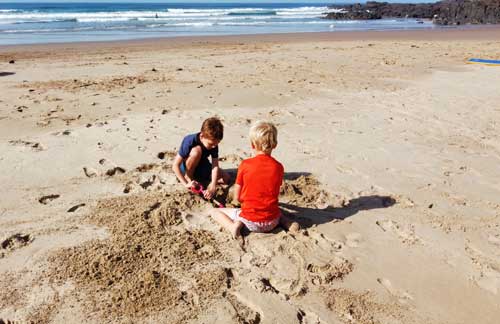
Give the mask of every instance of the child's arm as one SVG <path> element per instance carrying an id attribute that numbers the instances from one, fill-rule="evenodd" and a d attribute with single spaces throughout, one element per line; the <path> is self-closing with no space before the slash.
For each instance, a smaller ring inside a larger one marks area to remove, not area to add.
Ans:
<path id="1" fill-rule="evenodd" d="M 241 186 L 238 184 L 234 184 L 234 198 L 238 200 L 241 204 L 242 201 L 240 199 Z"/>
<path id="2" fill-rule="evenodd" d="M 219 166 L 218 158 L 213 158 L 212 156 L 212 164 L 211 181 L 205 193 L 205 198 L 210 199 L 215 193 L 216 189 L 216 185 L 218 181 L 220 169 Z"/>
<path id="3" fill-rule="evenodd" d="M 175 174 L 177 178 L 186 188 L 190 189 L 196 182 L 191 179 L 190 179 L 188 175 L 183 175 L 180 169 L 180 166 L 183 161 L 183 158 L 178 154 L 177 154 L 173 162 L 172 169 Z"/>

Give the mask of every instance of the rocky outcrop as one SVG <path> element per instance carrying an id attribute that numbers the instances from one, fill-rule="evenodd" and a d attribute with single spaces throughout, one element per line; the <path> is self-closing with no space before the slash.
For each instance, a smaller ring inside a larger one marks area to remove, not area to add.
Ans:
<path id="1" fill-rule="evenodd" d="M 433 19 L 433 22 L 440 25 L 482 24 L 496 24 L 500 23 L 500 0 L 446 0 L 436 3 L 422 3 L 416 4 L 398 3 L 376 2 L 368 2 L 365 4 L 355 4 L 336 6 L 330 7 L 333 9 L 341 9 L 341 12 L 334 12 L 328 13 L 325 17 L 326 19 L 347 20 L 363 20 L 387 18 L 402 18 Z"/>
<path id="2" fill-rule="evenodd" d="M 496 24 L 500 23 L 500 0 L 460 0 L 456 1 L 444 1 L 436 4 L 439 9 L 434 18 L 434 23 L 442 25 L 451 25 L 474 24 Z"/>
<path id="3" fill-rule="evenodd" d="M 365 4 L 355 4 L 336 6 L 332 6 L 333 9 L 342 9 L 342 12 L 336 12 L 328 13 L 325 18 L 330 19 L 364 20 L 369 19 L 394 18 L 432 18 L 434 14 L 432 4 L 408 4 L 398 3 L 376 2 L 368 2 Z"/>

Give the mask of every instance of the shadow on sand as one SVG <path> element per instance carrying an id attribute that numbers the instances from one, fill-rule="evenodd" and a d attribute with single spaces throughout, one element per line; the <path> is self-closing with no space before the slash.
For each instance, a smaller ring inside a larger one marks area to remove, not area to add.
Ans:
<path id="1" fill-rule="evenodd" d="M 300 224 L 302 228 L 308 228 L 312 226 L 327 223 L 336 220 L 343 220 L 354 215 L 360 211 L 373 209 L 386 208 L 393 206 L 396 202 L 396 201 L 393 197 L 389 196 L 369 195 L 371 196 L 364 196 L 352 199 L 343 207 L 335 207 L 329 206 L 323 209 L 304 207 L 300 207 L 286 203 L 280 203 L 280 207 L 285 215 L 289 216 Z"/>
<path id="2" fill-rule="evenodd" d="M 369 195 L 351 199 L 348 203 L 341 207 L 337 207 L 329 206 L 325 208 L 300 207 L 293 204 L 280 202 L 279 205 L 283 213 L 299 223 L 302 229 L 306 229 L 312 226 L 326 223 L 338 220 L 343 220 L 354 215 L 360 211 L 374 209 L 387 208 L 396 204 L 396 200 L 392 196 L 373 195 Z M 284 176 L 284 180 L 292 181 L 304 176 L 311 176 L 310 172 L 287 172 Z M 225 169 L 225 171 L 231 174 L 234 181 L 236 177 L 237 169 L 233 168 L 231 169 Z M 279 225 L 275 230 L 269 233 L 275 233 L 282 230 Z M 242 232 L 243 236 L 248 235 L 248 231 L 244 229 Z M 226 195 L 221 197 L 225 202 Z"/>
<path id="3" fill-rule="evenodd" d="M 13 75 L 16 73 L 14 72 L 0 72 L 0 77 L 8 76 Z"/>

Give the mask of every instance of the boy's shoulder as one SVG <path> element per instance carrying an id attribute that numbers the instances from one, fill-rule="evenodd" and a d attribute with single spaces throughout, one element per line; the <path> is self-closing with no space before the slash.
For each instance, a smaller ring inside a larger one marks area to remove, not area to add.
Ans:
<path id="1" fill-rule="evenodd" d="M 196 133 L 192 134 L 189 134 L 184 137 L 181 143 L 181 145 L 178 152 L 181 157 L 186 158 L 189 156 L 189 153 L 191 149 L 195 146 L 199 144 L 198 141 L 198 134 L 200 133 Z"/>
<path id="2" fill-rule="evenodd" d="M 199 132 L 196 133 L 190 134 L 189 134 L 185 136 L 184 135 L 183 142 L 197 142 L 199 137 L 198 138 Z"/>
<path id="3" fill-rule="evenodd" d="M 283 165 L 271 155 L 260 155 L 252 157 L 251 157 L 242 161 L 240 165 L 245 165 L 255 167 L 259 166 L 257 165 L 267 164 L 271 163 L 282 169 L 283 169 Z"/>

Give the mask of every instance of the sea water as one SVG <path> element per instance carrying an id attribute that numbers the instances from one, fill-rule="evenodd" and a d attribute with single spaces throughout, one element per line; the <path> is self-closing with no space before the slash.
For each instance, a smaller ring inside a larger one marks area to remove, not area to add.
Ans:
<path id="1" fill-rule="evenodd" d="M 415 19 L 388 19 L 365 21 L 337 21 L 323 19 L 327 12 L 335 11 L 328 7 L 332 3 L 166 3 L 0 3 L 0 45 L 84 41 L 99 41 L 137 39 L 156 37 L 249 34 L 305 32 L 331 32 L 359 30 L 392 30 L 434 28 L 432 23 L 427 21 L 422 22 Z"/>

